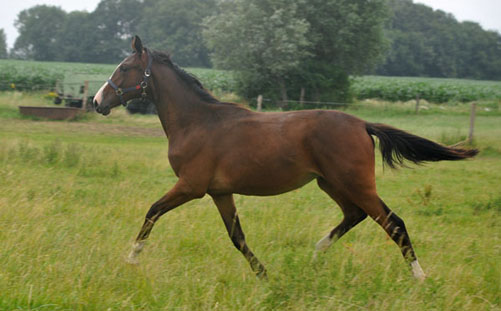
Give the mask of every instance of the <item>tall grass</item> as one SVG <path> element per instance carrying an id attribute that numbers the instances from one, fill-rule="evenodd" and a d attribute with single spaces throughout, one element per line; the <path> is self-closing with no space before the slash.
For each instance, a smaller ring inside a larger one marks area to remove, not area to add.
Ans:
<path id="1" fill-rule="evenodd" d="M 378 156 L 377 179 L 378 191 L 387 204 L 405 221 L 422 266 L 429 277 L 421 284 L 414 280 L 397 247 L 372 220 L 366 220 L 351 231 L 315 262 L 311 260 L 315 243 L 343 218 L 334 203 L 312 183 L 299 190 L 275 197 L 236 196 L 236 202 L 249 245 L 269 270 L 269 280 L 264 282 L 256 279 L 245 260 L 231 243 L 216 209 L 209 197 L 188 203 L 166 214 L 156 225 L 138 266 L 127 266 L 124 259 L 150 205 L 174 185 L 176 179 L 167 162 L 167 144 L 164 137 L 150 136 L 147 132 L 126 136 L 138 127 L 160 127 L 154 116 L 144 118 L 119 114 L 120 123 L 106 123 L 93 119 L 76 123 L 30 121 L 17 119 L 0 119 L 0 310 L 497 310 L 501 304 L 501 248 L 499 176 L 501 169 L 501 120 L 499 116 L 482 116 L 478 119 L 477 146 L 487 153 L 471 161 L 438 163 L 397 171 L 383 170 Z M 461 123 L 468 124 L 468 116 L 440 114 L 429 116 L 399 114 L 371 116 L 370 110 L 354 112 L 372 121 L 381 121 L 436 140 L 444 133 L 462 133 Z M 115 131 L 117 124 L 128 130 Z"/>

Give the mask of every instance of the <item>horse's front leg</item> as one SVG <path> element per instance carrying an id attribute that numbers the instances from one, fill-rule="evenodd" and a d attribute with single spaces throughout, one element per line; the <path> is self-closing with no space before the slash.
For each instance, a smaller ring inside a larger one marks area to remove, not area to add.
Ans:
<path id="1" fill-rule="evenodd" d="M 193 199 L 202 197 L 205 193 L 200 193 L 194 192 L 192 188 L 184 180 L 180 179 L 172 189 L 163 196 L 163 197 L 153 204 L 146 215 L 144 223 L 127 258 L 127 262 L 134 264 L 138 264 L 139 262 L 137 258 L 138 254 L 141 252 L 150 233 L 155 223 L 162 215 L 171 210 Z"/>

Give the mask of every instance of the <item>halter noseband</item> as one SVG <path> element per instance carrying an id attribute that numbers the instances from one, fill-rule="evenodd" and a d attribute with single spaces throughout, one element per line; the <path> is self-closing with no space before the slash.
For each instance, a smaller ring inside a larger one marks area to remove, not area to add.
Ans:
<path id="1" fill-rule="evenodd" d="M 127 104 L 123 97 L 124 94 L 133 91 L 142 89 L 141 95 L 143 99 L 147 96 L 146 91 L 147 85 L 148 80 L 151 75 L 151 70 L 152 60 L 153 60 L 149 49 L 147 49 L 148 59 L 148 63 L 143 75 L 143 80 L 138 84 L 132 87 L 125 88 L 123 89 L 117 86 L 111 79 L 111 78 L 107 80 L 107 83 L 115 90 L 115 94 L 119 97 L 120 101 L 123 106 L 127 106 Z"/>

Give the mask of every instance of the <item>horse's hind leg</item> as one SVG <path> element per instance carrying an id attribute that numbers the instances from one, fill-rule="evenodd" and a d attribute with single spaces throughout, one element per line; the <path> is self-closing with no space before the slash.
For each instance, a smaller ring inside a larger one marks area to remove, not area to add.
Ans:
<path id="1" fill-rule="evenodd" d="M 259 278 L 266 278 L 266 270 L 249 248 L 246 243 L 245 236 L 241 227 L 235 206 L 233 196 L 231 194 L 222 196 L 211 195 L 219 211 L 229 235 L 235 247 L 242 253 L 249 263 L 252 269 Z"/>
<path id="2" fill-rule="evenodd" d="M 380 208 L 376 208 L 376 212 L 368 212 L 375 221 L 378 222 L 393 240 L 400 248 L 404 258 L 411 266 L 414 277 L 422 281 L 426 277 L 418 261 L 410 240 L 404 221 L 388 208 L 384 202 L 378 197 Z"/>
<path id="3" fill-rule="evenodd" d="M 352 228 L 362 221 L 367 217 L 366 213 L 340 194 L 336 192 L 334 188 L 324 180 L 319 178 L 317 181 L 320 188 L 324 191 L 334 200 L 335 200 L 343 211 L 344 217 L 340 224 L 337 226 L 328 234 L 317 243 L 314 257 L 316 257 L 317 253 L 326 251 L 333 243 L 339 239 Z"/>
<path id="4" fill-rule="evenodd" d="M 388 208 L 384 202 L 375 194 L 366 196 L 362 195 L 357 196 L 357 204 L 383 228 L 392 239 L 399 247 L 404 258 L 411 266 L 414 277 L 420 280 L 425 279 L 425 275 L 418 261 L 410 240 L 404 221 Z"/>
<path id="5" fill-rule="evenodd" d="M 405 260 L 410 264 L 414 277 L 421 280 L 425 279 L 425 275 L 419 264 L 413 248 L 403 220 L 390 210 L 371 187 L 363 188 L 354 184 L 350 185 L 338 185 L 338 189 L 350 189 L 349 192 L 336 191 L 334 187 L 324 180 L 318 179 L 319 186 L 333 198 L 342 208 L 344 215 L 344 220 L 325 237 L 317 243 L 317 251 L 325 250 L 336 240 L 361 221 L 368 215 L 376 221 L 387 233 L 399 247 Z"/>

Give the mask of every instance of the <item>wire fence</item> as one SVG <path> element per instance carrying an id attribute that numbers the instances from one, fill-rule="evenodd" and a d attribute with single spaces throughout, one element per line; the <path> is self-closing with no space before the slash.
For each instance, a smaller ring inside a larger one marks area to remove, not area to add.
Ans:
<path id="1" fill-rule="evenodd" d="M 274 104 L 284 103 L 301 104 L 310 105 L 314 105 L 335 106 L 344 106 L 351 105 L 354 103 L 349 103 L 333 102 L 329 101 L 325 102 L 321 101 L 308 101 L 302 100 L 304 101 L 296 100 L 275 100 L 267 98 L 263 98 L 263 102 L 276 103 Z"/>

